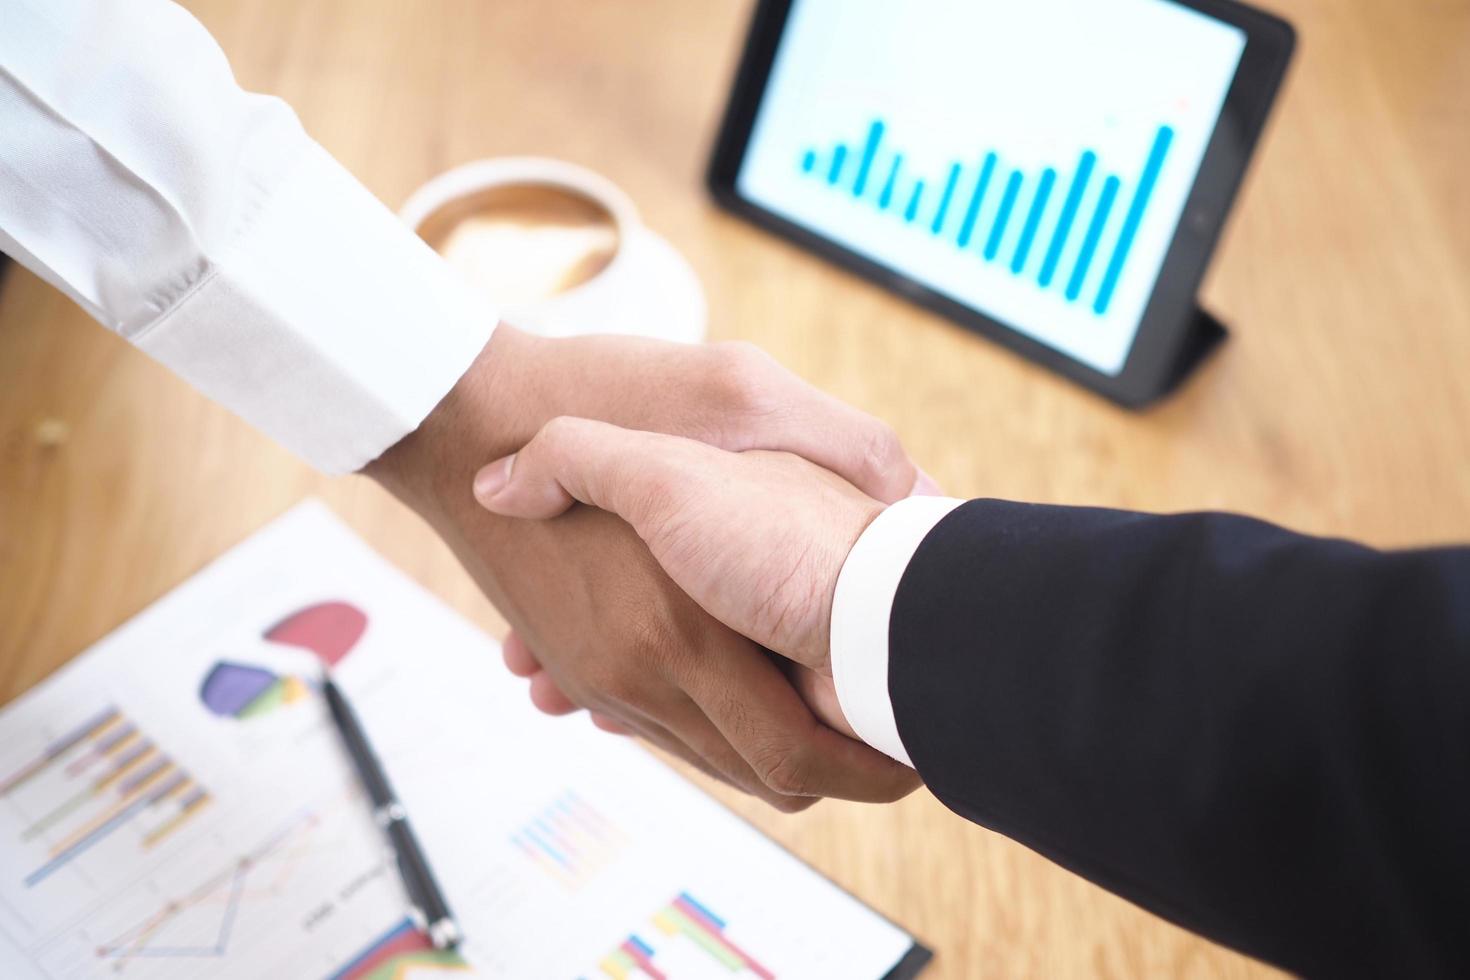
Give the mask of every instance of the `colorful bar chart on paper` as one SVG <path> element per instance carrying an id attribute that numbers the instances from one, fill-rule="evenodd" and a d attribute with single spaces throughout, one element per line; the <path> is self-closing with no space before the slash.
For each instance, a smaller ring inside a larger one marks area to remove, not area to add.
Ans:
<path id="1" fill-rule="evenodd" d="M 633 933 L 617 949 L 608 954 L 600 965 L 603 973 L 615 980 L 627 980 L 632 977 L 644 976 L 653 980 L 667 980 L 668 974 L 653 963 L 654 949 L 637 935 Z"/>
<path id="2" fill-rule="evenodd" d="M 892 143 L 891 130 L 882 119 L 874 119 L 861 140 L 802 151 L 798 168 L 831 192 L 851 197 L 853 204 L 886 213 L 918 234 L 939 238 L 982 261 L 1033 281 L 1038 290 L 1059 290 L 1070 303 L 1086 303 L 1097 317 L 1107 315 L 1169 154 L 1176 132 L 1169 126 L 1159 126 L 1146 158 L 1129 174 L 1103 173 L 1097 151 L 1084 148 L 1071 160 L 1059 160 L 1038 170 L 1009 165 L 999 149 L 957 156 L 941 174 L 909 173 L 904 147 Z M 1086 214 L 1080 209 L 1085 200 L 1092 206 Z M 1093 186 L 1102 190 L 1089 198 Z"/>
<path id="3" fill-rule="evenodd" d="M 437 950 L 411 920 L 405 918 L 371 943 L 341 969 L 330 976 L 329 980 L 402 980 L 440 974 L 465 974 L 471 967 L 462 956 L 451 950 Z"/>
<path id="4" fill-rule="evenodd" d="M 49 742 L 37 755 L 0 780 L 0 797 L 18 804 L 31 817 L 18 838 L 36 857 L 35 865 L 22 879 L 26 888 L 35 887 L 93 849 L 110 841 L 134 851 L 147 851 L 182 826 L 210 802 L 210 795 L 115 707 L 109 705 Z"/>
<path id="5" fill-rule="evenodd" d="M 681 892 L 665 907 L 653 915 L 652 923 L 657 944 L 688 943 L 710 962 L 735 977 L 745 976 L 773 980 L 775 975 L 750 953 L 732 941 L 726 934 L 727 923 L 688 892 Z M 599 965 L 604 975 L 612 980 L 677 980 L 677 974 L 660 964 L 659 948 L 635 932 L 606 955 Z"/>
<path id="6" fill-rule="evenodd" d="M 587 883 L 617 857 L 627 843 L 627 836 L 598 810 L 576 793 L 569 789 L 527 821 L 511 835 L 511 842 L 517 850 L 547 875 L 569 889 L 576 889 Z"/>

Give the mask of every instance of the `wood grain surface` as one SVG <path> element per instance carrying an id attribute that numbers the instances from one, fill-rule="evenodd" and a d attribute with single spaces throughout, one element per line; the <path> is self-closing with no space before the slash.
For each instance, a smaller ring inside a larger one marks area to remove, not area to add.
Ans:
<path id="1" fill-rule="evenodd" d="M 244 85 L 287 98 L 311 132 L 392 207 L 435 172 L 477 157 L 536 152 L 583 163 L 617 180 L 693 263 L 709 291 L 713 337 L 751 339 L 814 383 L 893 422 L 916 458 L 953 493 L 1165 510 L 1225 508 L 1386 546 L 1470 537 L 1470 0 L 1272 0 L 1302 31 L 1301 55 L 1206 290 L 1206 301 L 1235 331 L 1230 344 L 1174 400 L 1142 416 L 1117 409 L 987 343 L 713 210 L 701 188 L 701 173 L 751 6 L 744 0 L 197 0 L 188 4 L 215 33 Z M 12 268 L 0 297 L 0 701 L 8 701 L 292 503 L 318 494 L 391 560 L 497 636 L 504 625 L 428 529 L 363 478 L 322 478 L 107 332 L 24 271 Z M 924 792 L 888 809 L 829 803 L 792 819 L 712 789 L 764 830 L 939 949 L 932 977 L 1259 977 L 1272 971 L 1195 938 L 1060 870 L 1018 845 L 957 820 Z"/>

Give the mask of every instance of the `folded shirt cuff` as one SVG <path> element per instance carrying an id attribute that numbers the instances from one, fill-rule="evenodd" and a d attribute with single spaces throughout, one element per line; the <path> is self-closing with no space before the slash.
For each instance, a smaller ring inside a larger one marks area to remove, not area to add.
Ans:
<path id="1" fill-rule="evenodd" d="M 436 254 L 315 142 L 304 136 L 296 159 L 223 251 L 213 254 L 200 280 L 159 319 L 131 338 L 138 347 L 319 469 L 332 475 L 358 470 L 417 427 L 460 378 L 489 339 L 497 319 Z"/>
<path id="2" fill-rule="evenodd" d="M 964 501 L 939 497 L 912 497 L 892 505 L 874 520 L 854 545 L 841 570 L 834 595 L 831 625 L 831 664 L 840 707 L 855 732 L 870 746 L 913 768 L 913 764 L 899 736 L 888 687 L 890 616 L 900 581 L 915 551 L 935 525 Z"/>

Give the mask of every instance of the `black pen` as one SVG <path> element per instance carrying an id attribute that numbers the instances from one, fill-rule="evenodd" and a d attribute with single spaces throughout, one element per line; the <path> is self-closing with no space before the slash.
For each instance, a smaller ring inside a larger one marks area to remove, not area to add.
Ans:
<path id="1" fill-rule="evenodd" d="M 328 674 L 324 679 L 323 689 L 334 722 L 341 734 L 372 804 L 374 817 L 389 839 L 411 902 L 422 917 L 423 926 L 434 947 L 441 950 L 452 949 L 462 941 L 463 936 L 432 873 L 407 817 L 370 745 L 355 713 Z"/>

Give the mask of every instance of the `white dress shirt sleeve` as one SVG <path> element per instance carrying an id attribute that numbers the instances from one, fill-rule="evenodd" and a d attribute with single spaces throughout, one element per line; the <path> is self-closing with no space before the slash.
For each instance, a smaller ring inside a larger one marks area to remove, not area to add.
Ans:
<path id="1" fill-rule="evenodd" d="M 912 768 L 913 763 L 899 736 L 888 685 L 890 616 L 900 582 L 916 550 L 932 529 L 964 501 L 952 498 L 915 496 L 891 505 L 871 523 L 852 548 L 840 572 L 834 596 L 830 631 L 832 672 L 840 706 L 851 727 L 867 744 Z"/>
<path id="2" fill-rule="evenodd" d="M 280 100 L 240 90 L 218 45 L 192 15 L 167 0 L 0 0 L 0 249 L 65 292 L 95 318 L 305 459 L 330 474 L 357 470 L 415 428 L 452 387 L 487 341 L 497 319 L 420 240 L 305 133 L 293 112 Z"/>

